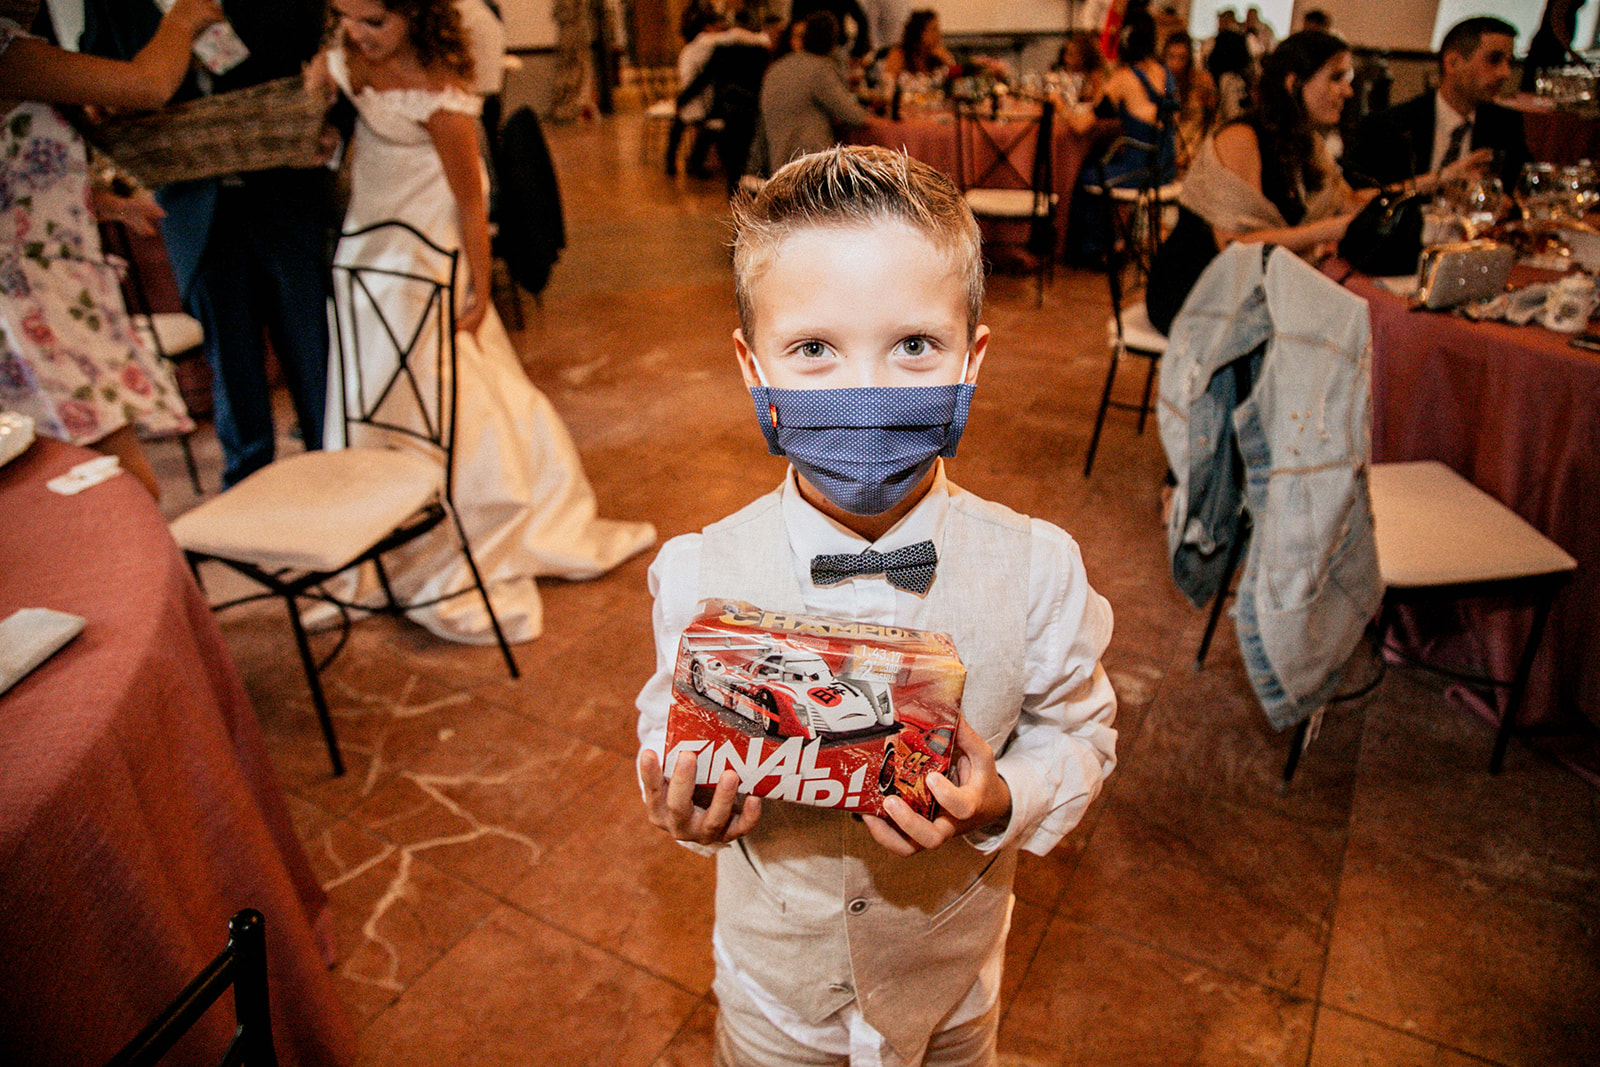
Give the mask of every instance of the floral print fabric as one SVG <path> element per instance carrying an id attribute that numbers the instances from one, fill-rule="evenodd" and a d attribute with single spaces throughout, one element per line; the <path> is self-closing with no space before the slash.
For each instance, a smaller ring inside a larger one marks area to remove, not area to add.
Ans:
<path id="1" fill-rule="evenodd" d="M 52 107 L 33 103 L 18 106 L 0 121 L 0 407 L 33 417 L 38 433 L 80 444 L 95 442 L 130 422 L 151 437 L 179 433 L 193 428 L 170 372 L 135 332 L 123 305 L 117 269 L 104 260 L 90 200 L 87 159 L 83 142 Z"/>

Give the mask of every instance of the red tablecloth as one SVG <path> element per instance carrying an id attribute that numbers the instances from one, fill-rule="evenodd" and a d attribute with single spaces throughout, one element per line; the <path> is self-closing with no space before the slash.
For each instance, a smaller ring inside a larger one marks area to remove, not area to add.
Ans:
<path id="1" fill-rule="evenodd" d="M 0 618 L 21 607 L 48 607 L 86 617 L 86 628 L 71 642 L 0 698 L 0 1040 L 0 1061 L 21 1064 L 101 1064 L 142 1027 L 224 946 L 229 915 L 246 906 L 266 916 L 275 1041 L 283 1064 L 341 1064 L 354 1060 L 354 1029 L 327 970 L 326 900 L 298 844 L 251 708 L 214 621 L 152 501 L 136 481 L 124 474 L 74 496 L 55 495 L 44 483 L 96 452 L 42 439 L 0 471 Z M 176 1064 L 213 1062 L 233 1031 L 231 1003 L 209 1014 L 167 1061 Z"/>
<path id="2" fill-rule="evenodd" d="M 1579 566 L 1554 608 L 1520 721 L 1525 725 L 1557 723 L 1580 713 L 1600 725 L 1600 355 L 1569 346 L 1566 338 L 1538 327 L 1473 322 L 1456 316 L 1410 312 L 1402 300 L 1366 279 L 1353 277 L 1347 285 L 1370 303 L 1373 347 L 1373 454 L 1377 461 L 1434 459 L 1445 463 L 1509 507 L 1575 557 Z M 1458 653 L 1481 660 L 1501 677 L 1511 677 L 1513 636 L 1525 632 L 1527 615 L 1472 614 L 1469 639 L 1458 641 Z"/>
<path id="3" fill-rule="evenodd" d="M 1539 161 L 1570 165 L 1584 158 L 1600 163 L 1600 119 L 1565 111 L 1556 111 L 1529 94 L 1519 94 L 1500 101 L 1523 114 L 1526 138 L 1532 158 Z"/>
<path id="4" fill-rule="evenodd" d="M 954 119 L 948 112 L 896 121 L 875 117 L 851 134 L 852 143 L 877 145 L 904 150 L 911 156 L 950 175 L 956 173 L 957 161 Z M 1056 225 L 1058 255 L 1065 250 L 1070 200 L 1080 170 L 1092 146 L 1104 135 L 1102 130 L 1079 135 L 1058 121 L 1052 129 L 1054 152 L 1052 161 L 1054 189 L 1058 199 Z M 1024 178 L 1031 176 L 1034 151 L 1034 138 L 1024 138 L 1010 154 L 1013 165 Z M 1000 128 L 997 138 L 1003 145 L 1012 139 L 1003 132 L 1007 122 L 1002 119 L 990 125 Z"/>

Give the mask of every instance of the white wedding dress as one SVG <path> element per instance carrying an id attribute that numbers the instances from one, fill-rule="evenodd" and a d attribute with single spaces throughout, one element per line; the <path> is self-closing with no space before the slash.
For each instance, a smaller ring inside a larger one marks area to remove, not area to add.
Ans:
<path id="1" fill-rule="evenodd" d="M 536 575 L 584 579 L 599 576 L 655 542 L 651 524 L 598 519 L 594 495 L 568 431 L 547 398 L 528 380 L 504 327 L 491 306 L 476 336 L 463 332 L 457 336 L 458 387 L 453 498 L 502 627 L 511 642 L 531 640 L 543 630 Z M 448 250 L 460 249 L 457 206 L 424 122 L 438 109 L 478 114 L 479 98 L 462 90 L 352 90 L 343 50 L 328 52 L 331 76 L 358 109 L 345 233 L 388 220 L 402 220 Z M 330 398 L 341 381 L 352 404 L 359 389 L 373 398 L 397 363 L 396 348 L 362 296 L 351 309 L 344 271 L 339 271 L 335 286 L 344 336 L 331 355 Z M 470 586 L 470 575 L 448 522 L 409 545 L 383 556 L 384 568 L 397 597 L 405 602 L 423 601 Z M 334 263 L 387 268 L 448 280 L 448 259 L 431 253 L 411 235 L 394 228 L 340 241 Z M 408 616 L 442 638 L 469 643 L 492 643 L 493 633 L 479 597 L 470 593 L 408 612 Z M 362 276 L 391 325 L 414 330 L 432 286 Z M 414 427 L 433 417 L 408 388 L 392 390 L 379 409 L 390 420 Z M 328 447 L 341 447 L 345 435 L 330 402 Z M 369 571 L 354 598 L 359 603 L 377 602 L 376 585 Z M 458 258 L 456 294 L 459 305 L 467 289 L 465 256 Z M 360 367 L 338 367 L 341 346 L 348 364 L 359 350 Z M 425 397 L 435 388 L 431 380 L 420 382 Z"/>

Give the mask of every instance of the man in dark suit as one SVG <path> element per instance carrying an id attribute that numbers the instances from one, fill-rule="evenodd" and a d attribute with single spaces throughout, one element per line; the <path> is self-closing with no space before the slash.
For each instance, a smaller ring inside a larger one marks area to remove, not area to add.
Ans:
<path id="1" fill-rule="evenodd" d="M 1436 175 L 1453 163 L 1452 175 L 1466 169 L 1500 176 L 1511 192 L 1529 155 L 1520 114 L 1493 103 L 1509 79 L 1515 27 L 1499 19 L 1483 16 L 1466 19 L 1449 29 L 1440 48 L 1441 79 L 1438 89 L 1367 117 L 1357 128 L 1341 161 L 1352 184 L 1389 185 L 1422 175 Z"/>
<path id="2" fill-rule="evenodd" d="M 292 397 L 302 439 L 308 449 L 321 448 L 328 362 L 326 300 L 330 292 L 329 239 L 333 221 L 332 175 L 322 169 L 284 169 L 167 185 L 156 192 L 167 214 L 161 227 L 185 307 L 203 324 L 213 379 L 214 423 L 225 456 L 224 485 L 231 485 L 274 459 L 274 429 L 265 359 L 267 336 Z M 174 100 L 234 90 L 298 73 L 318 49 L 326 25 L 325 0 L 223 0 L 224 12 L 251 54 L 241 64 L 215 77 L 196 66 Z M 152 37 L 161 17 L 154 0 L 87 0 L 82 50 L 120 58 L 130 57 Z"/>

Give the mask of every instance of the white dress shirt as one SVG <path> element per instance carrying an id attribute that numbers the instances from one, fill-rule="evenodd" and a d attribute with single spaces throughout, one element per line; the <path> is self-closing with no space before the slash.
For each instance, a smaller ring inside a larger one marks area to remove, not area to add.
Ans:
<path id="1" fill-rule="evenodd" d="M 1011 792 L 1012 812 L 1005 829 L 992 835 L 967 834 L 967 843 L 986 852 L 1013 845 L 1041 855 L 1052 849 L 1078 822 L 1115 765 L 1115 695 L 1099 661 L 1112 635 L 1110 604 L 1090 587 L 1077 544 L 1066 533 L 1044 520 L 1032 519 L 1023 706 L 1016 730 L 995 761 Z M 831 586 L 815 586 L 810 579 L 810 560 L 819 554 L 858 553 L 870 547 L 884 553 L 927 539 L 940 546 L 951 493 L 941 463 L 934 485 L 923 500 L 889 531 L 872 544 L 830 519 L 802 498 L 791 469 L 780 491 L 795 573 L 806 612 L 906 628 L 919 628 L 924 597 L 894 587 L 882 576 L 859 576 Z M 680 634 L 697 613 L 701 534 L 676 536 L 662 547 L 649 572 L 657 668 L 638 696 L 640 745 L 662 754 Z M 998 994 L 1001 944 L 947 1025 L 957 1026 L 986 1012 Z M 734 975 L 772 1022 L 790 1036 L 818 1048 L 819 1038 L 741 973 Z M 859 1050 L 863 1023 L 850 1005 L 836 1016 L 837 1039 Z"/>
<path id="2" fill-rule="evenodd" d="M 1435 96 L 1435 126 L 1428 174 L 1434 173 L 1440 170 L 1453 132 L 1460 124 L 1471 121 L 1470 117 L 1462 115 L 1449 105 L 1442 95 L 1436 91 Z M 1460 156 L 1470 151 L 1470 139 L 1461 144 Z"/>

